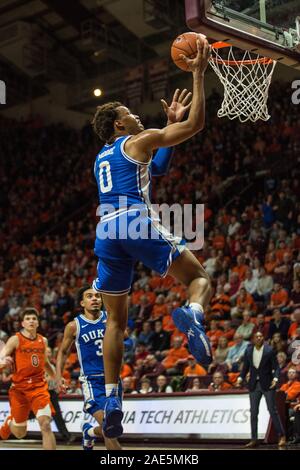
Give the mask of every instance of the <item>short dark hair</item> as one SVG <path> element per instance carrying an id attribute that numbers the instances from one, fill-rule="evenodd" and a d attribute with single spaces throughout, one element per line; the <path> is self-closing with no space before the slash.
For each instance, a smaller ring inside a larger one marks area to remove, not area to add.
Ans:
<path id="1" fill-rule="evenodd" d="M 36 316 L 37 319 L 39 319 L 39 314 L 38 310 L 32 307 L 27 307 L 29 308 L 26 308 L 21 312 L 20 317 L 21 321 L 23 321 L 26 315 L 32 315 Z"/>
<path id="2" fill-rule="evenodd" d="M 116 101 L 110 102 L 97 107 L 97 110 L 91 123 L 94 131 L 100 139 L 101 141 L 105 142 L 109 142 L 112 137 L 114 133 L 114 122 L 118 117 L 117 108 L 123 105 L 121 104 L 123 103 Z"/>
<path id="3" fill-rule="evenodd" d="M 91 285 L 87 284 L 86 284 L 80 288 L 77 293 L 77 302 L 80 307 L 80 303 L 83 299 L 84 293 L 85 292 L 88 290 L 94 288 Z"/>

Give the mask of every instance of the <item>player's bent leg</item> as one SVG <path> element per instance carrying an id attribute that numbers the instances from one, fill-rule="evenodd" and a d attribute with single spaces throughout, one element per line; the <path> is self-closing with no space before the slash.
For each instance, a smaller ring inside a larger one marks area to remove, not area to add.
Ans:
<path id="1" fill-rule="evenodd" d="M 211 285 L 209 277 L 199 262 L 189 250 L 185 249 L 176 259 L 172 264 L 168 273 L 176 278 L 187 286 L 188 286 L 189 306 L 178 308 L 172 313 L 173 321 L 178 329 L 187 335 L 190 351 L 201 365 L 208 365 L 212 360 L 212 353 L 209 339 L 206 335 L 203 325 L 204 317 L 204 309 L 208 304 L 211 297 Z"/>
<path id="2" fill-rule="evenodd" d="M 44 412 L 41 410 L 39 410 L 36 416 L 38 421 L 41 432 L 42 433 L 43 445 L 44 450 L 55 450 L 56 448 L 56 442 L 54 434 L 51 429 L 51 416 L 41 414 Z"/>
<path id="3" fill-rule="evenodd" d="M 190 303 L 195 302 L 206 308 L 211 298 L 212 293 L 211 284 L 209 276 L 195 256 L 186 248 L 173 262 L 167 274 L 169 274 L 177 279 L 188 287 L 188 294 Z"/>

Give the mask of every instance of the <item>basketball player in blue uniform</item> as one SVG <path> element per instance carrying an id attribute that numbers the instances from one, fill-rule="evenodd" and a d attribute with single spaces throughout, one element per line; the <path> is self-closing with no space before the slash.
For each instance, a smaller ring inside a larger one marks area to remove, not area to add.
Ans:
<path id="1" fill-rule="evenodd" d="M 129 109 L 118 102 L 108 103 L 98 107 L 92 123 L 94 130 L 102 142 L 106 142 L 96 158 L 94 172 L 98 187 L 100 203 L 98 211 L 100 218 L 96 231 L 95 252 L 99 259 L 96 278 L 93 284 L 94 289 L 101 293 L 108 315 L 104 345 L 105 386 L 107 399 L 104 412 L 103 431 L 106 437 L 115 438 L 121 434 L 122 409 L 118 396 L 118 382 L 123 352 L 123 339 L 127 321 L 127 297 L 132 283 L 134 263 L 138 260 L 162 276 L 169 274 L 188 286 L 189 305 L 175 310 L 172 315 L 175 325 L 187 335 L 190 350 L 200 364 L 209 364 L 212 360 L 210 345 L 203 326 L 204 310 L 211 298 L 211 287 L 209 277 L 199 262 L 189 250 L 185 248 L 183 240 L 176 239 L 161 226 L 158 219 L 151 210 L 150 195 L 151 163 L 153 151 L 161 147 L 170 147 L 185 141 L 203 129 L 205 117 L 204 76 L 210 54 L 210 47 L 207 41 L 199 36 L 197 43 L 197 55 L 195 59 L 184 58 L 193 76 L 193 96 L 188 118 L 180 123 L 183 116 L 172 110 L 185 108 L 189 100 L 186 89 L 180 94 L 177 90 L 170 108 L 163 102 L 164 109 L 169 116 L 175 114 L 175 118 L 171 124 L 162 129 L 144 129 L 139 117 L 131 113 Z M 140 236 L 136 236 L 135 229 L 137 213 Z"/>
<path id="2" fill-rule="evenodd" d="M 92 450 L 96 438 L 102 436 L 102 430 L 103 412 L 106 398 L 105 393 L 104 369 L 102 348 L 104 335 L 106 326 L 107 315 L 105 311 L 101 310 L 102 304 L 101 294 L 97 292 L 89 286 L 85 286 L 79 290 L 78 300 L 84 311 L 66 326 L 62 343 L 58 353 L 56 367 L 61 389 L 64 389 L 62 374 L 63 369 L 72 345 L 75 341 L 80 367 L 80 375 L 79 379 L 81 383 L 84 397 L 84 411 L 94 417 L 99 426 L 94 427 L 88 422 L 83 424 L 83 446 L 84 450 Z M 109 439 L 104 436 L 105 445 L 108 450 L 120 450 L 121 446 L 116 439 Z M 118 399 L 122 401 L 122 386 L 119 379 L 118 386 Z"/>

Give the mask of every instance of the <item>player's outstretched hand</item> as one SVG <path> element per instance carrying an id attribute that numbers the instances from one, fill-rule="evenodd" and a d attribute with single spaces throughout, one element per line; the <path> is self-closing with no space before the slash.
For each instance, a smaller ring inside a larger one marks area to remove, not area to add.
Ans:
<path id="1" fill-rule="evenodd" d="M 12 369 L 13 367 L 14 362 L 13 360 L 10 356 L 6 356 L 1 358 L 0 359 L 0 370 L 5 369 L 3 368 L 8 368 Z"/>
<path id="2" fill-rule="evenodd" d="M 170 106 L 168 106 L 167 102 L 162 98 L 161 101 L 165 114 L 166 113 L 168 120 L 167 124 L 171 124 L 173 123 L 180 122 L 183 118 L 186 112 L 190 108 L 192 101 L 192 93 L 186 89 L 182 90 L 176 89 L 173 96 Z"/>
<path id="3" fill-rule="evenodd" d="M 187 65 L 189 70 L 192 72 L 203 74 L 207 67 L 211 53 L 211 47 L 206 39 L 203 35 L 199 35 L 197 39 L 197 55 L 194 59 L 190 59 L 181 53 L 180 58 L 184 60 Z"/>

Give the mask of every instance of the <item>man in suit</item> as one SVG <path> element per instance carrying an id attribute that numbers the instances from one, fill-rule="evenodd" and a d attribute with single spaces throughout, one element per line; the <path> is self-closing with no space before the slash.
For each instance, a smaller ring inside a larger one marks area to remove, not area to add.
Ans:
<path id="1" fill-rule="evenodd" d="M 258 440 L 257 431 L 259 407 L 262 395 L 264 395 L 270 415 L 279 438 L 278 446 L 283 448 L 286 444 L 285 433 L 276 407 L 275 398 L 275 390 L 279 377 L 279 369 L 276 357 L 274 351 L 268 344 L 264 343 L 264 338 L 261 332 L 257 332 L 254 337 L 254 344 L 249 345 L 245 353 L 243 360 L 243 368 L 241 373 L 237 380 L 237 386 L 241 386 L 249 371 L 250 373 L 249 381 L 248 385 L 250 393 L 251 432 L 251 441 L 245 446 L 248 448 L 253 448 L 258 446 Z"/>

